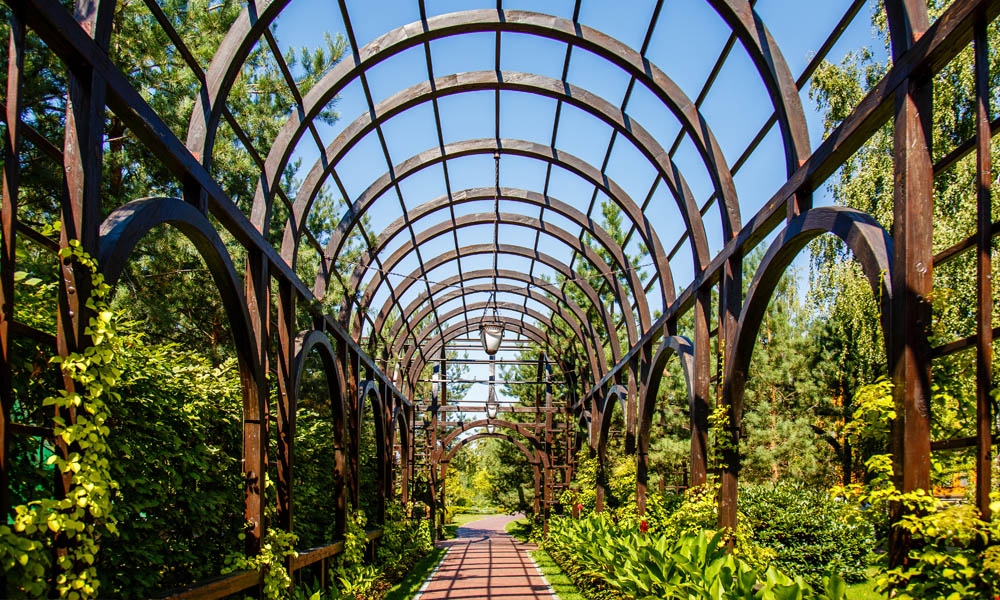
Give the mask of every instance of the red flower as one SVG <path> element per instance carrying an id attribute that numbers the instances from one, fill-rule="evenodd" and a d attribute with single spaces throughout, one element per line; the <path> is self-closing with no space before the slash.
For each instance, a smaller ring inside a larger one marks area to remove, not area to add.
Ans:
<path id="1" fill-rule="evenodd" d="M 639 527 L 640 532 L 644 534 L 648 532 L 649 528 L 648 522 L 644 519 L 643 518 L 640 522 Z"/>

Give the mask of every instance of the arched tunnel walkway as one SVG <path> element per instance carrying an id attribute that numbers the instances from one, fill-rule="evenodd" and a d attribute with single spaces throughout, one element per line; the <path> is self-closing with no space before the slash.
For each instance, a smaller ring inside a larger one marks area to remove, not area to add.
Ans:
<path id="1" fill-rule="evenodd" d="M 269 527 L 294 534 L 297 428 L 306 358 L 311 354 L 326 388 L 332 517 L 327 541 L 288 562 L 289 572 L 319 567 L 343 550 L 350 510 L 366 511 L 376 538 L 390 501 L 423 502 L 436 532 L 448 501 L 444 477 L 457 449 L 478 439 L 500 438 L 514 445 L 532 469 L 534 514 L 548 520 L 583 457 L 598 457 L 597 510 L 604 509 L 609 444 L 618 445 L 635 467 L 638 515 L 646 509 L 654 415 L 666 371 L 680 365 L 690 450 L 684 470 L 694 486 L 717 474 L 719 527 L 736 528 L 746 390 L 763 320 L 779 280 L 812 239 L 832 233 L 861 268 L 875 297 L 897 414 L 891 447 L 902 492 L 931 489 L 931 361 L 965 349 L 977 351 L 975 437 L 935 441 L 938 448 L 975 448 L 976 503 L 988 518 L 993 449 L 993 238 L 999 231 L 991 206 L 992 115 L 987 29 L 995 29 L 1000 0 L 954 0 L 933 20 L 924 0 L 885 0 L 891 67 L 823 138 L 809 135 L 804 97 L 816 72 L 853 33 L 865 2 L 845 2 L 826 26 L 809 28 L 810 45 L 788 36 L 789 21 L 813 16 L 748 0 L 698 0 L 701 13 L 679 13 L 669 0 L 642 0 L 618 12 L 591 0 L 520 10 L 501 1 L 450 13 L 422 0 L 391 9 L 356 0 L 319 4 L 305 0 L 249 0 L 206 7 L 222 25 L 201 37 L 162 2 L 124 3 L 108 0 L 4 0 L 9 22 L 0 272 L 0 516 L 13 519 L 19 442 L 28 440 L 64 457 L 80 449 L 57 439 L 78 410 L 35 407 L 46 416 L 29 422 L 21 379 L 24 361 L 86 353 L 102 342 L 90 319 L 110 320 L 94 301 L 119 290 L 132 252 L 161 224 L 175 228 L 195 247 L 225 311 L 217 328 L 239 376 L 240 508 L 244 553 L 259 556 Z M 877 215 L 841 206 L 813 206 L 826 184 L 879 132 L 892 131 L 892 224 L 886 230 Z M 959 140 L 933 140 L 933 78 L 969 47 L 975 51 L 977 127 Z M 975 249 L 975 331 L 960 339 L 931 340 L 935 268 Z M 942 251 L 933 244 L 935 177 L 974 152 L 977 215 L 961 240 Z M 328 33 L 342 34 L 343 56 L 308 62 L 281 50 L 292 39 L 311 45 Z M 140 26 L 166 51 L 162 66 L 123 64 Z M 205 597 L 259 587 L 263 572 L 251 570 L 196 589 Z M 44 302 L 26 292 L 25 260 L 45 265 Z M 32 74 L 37 66 L 57 89 L 41 101 Z M 907 536 L 893 535 L 890 551 L 897 562 L 907 556 Z M 54 478 L 54 499 L 70 494 L 72 476 Z M 67 374 L 52 379 L 71 396 L 81 384 Z M 146 71 L 181 69 L 154 85 Z M 751 272 L 745 260 L 760 247 L 764 258 Z M 463 560 L 490 560 L 476 556 L 468 539 Z M 493 327 L 500 331 L 496 349 L 486 345 Z M 532 578 L 527 595 L 547 593 Z"/>

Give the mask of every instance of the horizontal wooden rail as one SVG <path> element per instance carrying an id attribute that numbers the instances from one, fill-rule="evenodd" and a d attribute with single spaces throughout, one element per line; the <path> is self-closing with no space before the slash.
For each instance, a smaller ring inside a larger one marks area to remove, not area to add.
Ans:
<path id="1" fill-rule="evenodd" d="M 242 571 L 215 577 L 186 586 L 169 590 L 159 597 L 171 600 L 210 600 L 222 598 L 261 586 L 263 582 L 263 573 L 258 571 Z M 343 552 L 345 540 L 339 540 L 331 544 L 307 550 L 290 559 L 290 575 L 296 571 Z M 382 528 L 367 531 L 368 542 L 379 539 L 383 533 Z"/>
<path id="2" fill-rule="evenodd" d="M 290 560 L 290 571 L 293 573 L 298 570 L 313 564 L 327 558 L 335 556 L 343 551 L 344 545 L 344 540 L 338 540 L 332 544 L 303 551 Z M 380 538 L 383 533 L 383 529 L 376 529 L 367 531 L 367 540 L 372 541 Z"/>
<path id="3" fill-rule="evenodd" d="M 225 597 L 258 587 L 263 584 L 263 574 L 258 571 L 242 571 L 223 576 L 217 577 L 181 588 L 176 588 L 167 592 L 163 597 L 172 600 L 186 600 L 190 599 L 209 600 Z"/>

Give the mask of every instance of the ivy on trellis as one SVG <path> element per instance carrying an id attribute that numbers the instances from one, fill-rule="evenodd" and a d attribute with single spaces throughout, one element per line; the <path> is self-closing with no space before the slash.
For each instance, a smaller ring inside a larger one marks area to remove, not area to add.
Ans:
<path id="1" fill-rule="evenodd" d="M 117 487 L 110 470 L 107 420 L 111 417 L 106 401 L 117 399 L 114 388 L 122 372 L 115 364 L 120 345 L 116 329 L 116 317 L 108 308 L 107 302 L 111 289 L 97 269 L 97 262 L 83 250 L 78 241 L 73 240 L 58 253 L 60 260 L 73 262 L 75 267 L 91 275 L 92 290 L 86 304 L 92 315 L 85 331 L 92 343 L 81 351 L 52 359 L 74 383 L 74 391 L 61 390 L 43 400 L 43 405 L 55 407 L 54 436 L 70 449 L 64 457 L 54 453 L 46 462 L 71 479 L 65 497 L 39 499 L 14 507 L 13 523 L 0 525 L 0 561 L 7 579 L 8 591 L 18 590 L 31 597 L 48 597 L 54 592 L 60 597 L 73 599 L 97 597 L 99 585 L 95 563 L 102 535 L 117 535 L 115 517 L 111 514 L 113 490 Z M 57 535 L 66 541 L 55 555 L 56 570 L 52 582 L 47 577 L 53 565 L 53 546 Z M 15 276 L 25 286 L 39 285 L 40 281 L 20 273 Z M 70 410 L 76 410 L 76 422 L 69 422 L 64 416 Z"/>

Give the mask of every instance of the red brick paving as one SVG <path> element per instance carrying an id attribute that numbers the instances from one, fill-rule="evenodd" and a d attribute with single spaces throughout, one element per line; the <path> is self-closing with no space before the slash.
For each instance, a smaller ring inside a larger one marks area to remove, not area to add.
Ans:
<path id="1" fill-rule="evenodd" d="M 439 543 L 440 546 L 449 547 L 448 552 L 417 599 L 422 600 L 457 599 L 554 599 L 551 589 L 542 577 L 527 552 L 535 549 L 534 545 L 520 543 L 504 531 L 505 525 L 517 517 L 500 516 L 484 518 L 458 528 L 458 538 Z"/>

